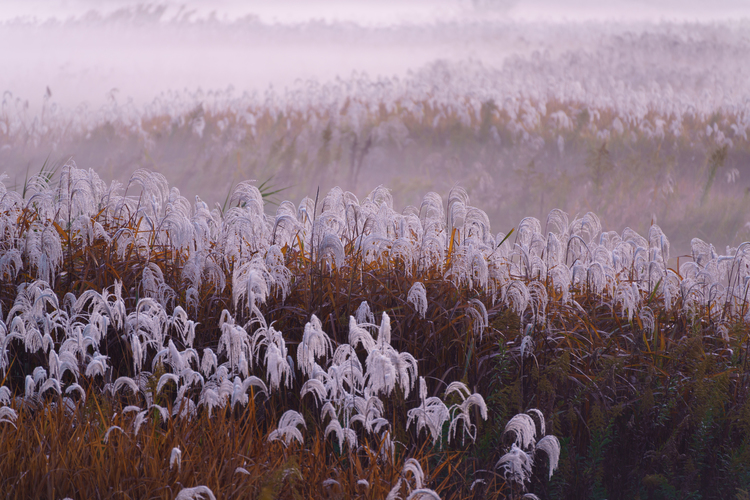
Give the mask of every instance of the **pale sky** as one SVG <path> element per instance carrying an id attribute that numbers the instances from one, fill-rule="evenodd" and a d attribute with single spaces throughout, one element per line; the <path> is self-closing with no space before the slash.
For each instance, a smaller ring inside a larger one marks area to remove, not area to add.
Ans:
<path id="1" fill-rule="evenodd" d="M 265 23 L 303 23 L 312 20 L 323 20 L 329 22 L 352 22 L 363 25 L 378 26 L 406 23 L 416 24 L 464 19 L 479 16 L 485 18 L 494 16 L 516 21 L 543 20 L 552 22 L 592 20 L 648 21 L 657 22 L 661 20 L 700 22 L 750 17 L 750 2 L 745 0 L 527 0 L 277 0 L 270 2 L 266 0 L 166 0 L 153 2 L 140 0 L 3 0 L 0 10 L 0 21 L 19 17 L 33 17 L 38 19 L 79 17 L 92 10 L 106 15 L 120 8 L 148 5 L 167 6 L 167 18 L 178 12 L 193 12 L 193 18 L 200 18 L 215 12 L 218 19 L 232 20 L 253 14 Z"/>

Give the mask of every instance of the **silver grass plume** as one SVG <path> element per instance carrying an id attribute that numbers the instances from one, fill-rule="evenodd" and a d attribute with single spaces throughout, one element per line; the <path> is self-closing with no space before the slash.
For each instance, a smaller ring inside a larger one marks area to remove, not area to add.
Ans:
<path id="1" fill-rule="evenodd" d="M 476 406 L 479 410 L 482 419 L 487 420 L 488 416 L 485 402 L 481 395 L 477 393 L 471 394 L 467 386 L 461 382 L 452 382 L 446 390 L 445 395 L 447 397 L 454 392 L 461 398 L 461 402 L 450 407 L 449 412 L 452 415 L 448 433 L 449 443 L 452 436 L 454 437 L 457 431 L 458 423 L 462 421 L 464 433 L 461 441 L 467 435 L 471 438 L 473 443 L 476 439 L 476 426 L 470 422 L 470 410 L 472 406 Z"/>
<path id="2" fill-rule="evenodd" d="M 426 314 L 427 306 L 427 296 L 425 287 L 420 281 L 416 281 L 409 290 L 407 297 L 407 302 L 413 305 L 420 317 L 424 319 Z"/>
<path id="3" fill-rule="evenodd" d="M 310 374 L 316 359 L 332 354 L 333 350 L 332 341 L 323 330 L 320 320 L 313 314 L 310 321 L 305 326 L 302 340 L 297 349 L 297 363 L 304 375 Z"/>
<path id="4" fill-rule="evenodd" d="M 408 410 L 407 415 L 407 428 L 411 426 L 411 422 L 416 421 L 418 435 L 422 429 L 427 429 L 431 436 L 433 445 L 438 443 L 442 437 L 442 430 L 443 426 L 450 418 L 450 414 L 449 410 L 442 400 L 436 397 L 427 397 L 427 390 L 425 381 L 423 377 L 419 377 L 419 391 L 421 403 L 419 407 Z"/>
<path id="5" fill-rule="evenodd" d="M 514 441 L 514 445 L 518 446 L 522 449 L 526 449 L 534 445 L 536 441 L 536 426 L 531 416 L 525 413 L 515 415 L 506 425 L 503 434 L 511 433 L 515 436 Z"/>
<path id="6" fill-rule="evenodd" d="M 204 496 L 209 500 L 216 500 L 216 499 L 212 491 L 208 487 L 204 486 L 198 486 L 191 488 L 183 488 L 178 494 L 175 498 L 175 500 L 203 500 Z"/>
<path id="7" fill-rule="evenodd" d="M 169 467 L 171 471 L 176 464 L 179 473 L 181 470 L 181 462 L 182 452 L 178 447 L 174 447 L 171 452 L 170 455 Z"/>
<path id="8" fill-rule="evenodd" d="M 536 445 L 536 451 L 542 451 L 547 454 L 549 462 L 549 480 L 551 478 L 558 465 L 561 447 L 558 439 L 553 435 L 547 435 L 540 439 Z"/>
<path id="9" fill-rule="evenodd" d="M 293 410 L 287 410 L 280 419 L 276 429 L 269 434 L 268 439 L 269 442 L 278 440 L 282 440 L 287 447 L 295 439 L 299 444 L 304 444 L 304 439 L 301 433 L 297 427 L 301 425 L 306 428 L 306 425 L 303 417 L 297 412 Z"/>
<path id="10" fill-rule="evenodd" d="M 501 468 L 506 479 L 518 484 L 523 484 L 530 479 L 532 471 L 533 461 L 530 456 L 514 443 L 513 443 L 510 451 L 502 456 L 495 466 L 496 469 Z"/>

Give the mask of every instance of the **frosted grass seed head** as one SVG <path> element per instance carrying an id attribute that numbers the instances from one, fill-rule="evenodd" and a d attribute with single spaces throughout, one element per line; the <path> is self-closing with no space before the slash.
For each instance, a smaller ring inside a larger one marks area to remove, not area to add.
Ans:
<path id="1" fill-rule="evenodd" d="M 420 317 L 424 319 L 426 314 L 428 304 L 426 290 L 422 282 L 416 281 L 410 289 L 407 295 L 407 302 L 413 305 Z"/>
<path id="2" fill-rule="evenodd" d="M 518 446 L 522 449 L 528 449 L 534 445 L 536 441 L 536 425 L 532 417 L 524 413 L 516 415 L 509 420 L 505 427 L 503 434 L 513 433 L 514 437 L 514 446 Z"/>
<path id="3" fill-rule="evenodd" d="M 540 439 L 536 446 L 536 451 L 542 451 L 546 453 L 548 457 L 549 478 L 550 480 L 555 470 L 557 469 L 559 461 L 561 447 L 558 438 L 552 435 L 548 435 Z"/>
<path id="4" fill-rule="evenodd" d="M 268 441 L 270 442 L 278 440 L 282 440 L 287 447 L 295 439 L 299 444 L 304 444 L 304 439 L 301 433 L 297 427 L 301 425 L 306 428 L 306 425 L 303 417 L 297 412 L 293 410 L 287 410 L 280 419 L 276 430 L 272 431 L 268 436 Z"/>
<path id="5" fill-rule="evenodd" d="M 171 452 L 170 455 L 169 467 L 171 471 L 175 465 L 178 470 L 178 474 L 181 470 L 181 465 L 182 451 L 178 447 L 174 447 Z"/>

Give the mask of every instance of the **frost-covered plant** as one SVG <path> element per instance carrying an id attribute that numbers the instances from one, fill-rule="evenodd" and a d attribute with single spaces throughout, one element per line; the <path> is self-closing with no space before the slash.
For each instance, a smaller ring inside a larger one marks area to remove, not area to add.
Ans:
<path id="1" fill-rule="evenodd" d="M 416 380 L 417 372 L 417 363 L 412 355 L 404 352 L 400 353 L 390 345 L 391 335 L 391 326 L 389 317 L 384 311 L 381 323 L 378 329 L 378 336 L 376 341 L 365 326 L 360 326 L 353 317 L 350 317 L 349 328 L 349 342 L 354 349 L 361 344 L 367 352 L 367 356 L 365 364 L 367 384 L 370 391 L 375 394 L 382 393 L 388 395 L 393 391 L 398 383 L 407 398 Z"/>
<path id="2" fill-rule="evenodd" d="M 407 295 L 407 302 L 413 305 L 418 314 L 424 319 L 426 314 L 427 308 L 428 307 L 426 290 L 423 283 L 416 281 L 410 289 Z"/>
<path id="3" fill-rule="evenodd" d="M 450 419 L 450 411 L 440 398 L 434 397 L 427 397 L 427 387 L 424 378 L 420 376 L 419 381 L 419 395 L 421 403 L 419 407 L 411 409 L 407 413 L 407 427 L 410 427 L 412 421 L 416 422 L 417 430 L 419 434 L 423 429 L 427 429 L 432 439 L 433 445 L 438 443 L 442 438 L 443 425 Z"/>
<path id="4" fill-rule="evenodd" d="M 539 451 L 543 452 L 548 456 L 549 479 L 557 468 L 560 452 L 560 442 L 554 435 L 546 435 L 544 417 L 541 411 L 537 409 L 531 409 L 527 412 L 515 415 L 507 422 L 503 434 L 512 436 L 513 441 L 510 448 L 499 460 L 495 465 L 495 469 L 501 469 L 503 476 L 523 490 L 530 479 L 535 461 L 536 455 Z M 543 437 L 537 441 L 537 423 Z"/>
<path id="5" fill-rule="evenodd" d="M 398 480 L 387 496 L 386 500 L 402 500 L 401 492 L 405 484 L 406 487 L 407 500 L 412 499 L 427 498 L 440 500 L 440 498 L 435 491 L 423 487 L 424 479 L 424 473 L 420 463 L 412 458 L 408 458 L 405 462 Z"/>
<path id="6" fill-rule="evenodd" d="M 301 425 L 306 428 L 306 425 L 304 419 L 301 414 L 293 410 L 287 410 L 282 416 L 279 421 L 276 429 L 268 435 L 268 442 L 282 440 L 287 447 L 295 439 L 299 444 L 304 444 L 304 438 L 297 426 Z"/>
<path id="7" fill-rule="evenodd" d="M 332 341 L 323 330 L 320 320 L 313 314 L 309 322 L 305 326 L 302 341 L 297 350 L 297 363 L 304 375 L 310 375 L 317 358 L 329 355 L 333 353 Z"/>
<path id="8" fill-rule="evenodd" d="M 472 441 L 476 441 L 476 425 L 471 423 L 470 409 L 474 406 L 478 408 L 482 419 L 487 420 L 488 416 L 487 411 L 487 407 L 483 398 L 480 394 L 476 393 L 472 394 L 464 383 L 460 382 L 451 382 L 446 390 L 445 395 L 446 399 L 451 394 L 456 394 L 460 397 L 461 402 L 453 405 L 448 409 L 451 416 L 448 438 L 450 443 L 451 437 L 455 437 L 459 422 L 463 424 L 462 445 L 464 437 L 468 435 Z"/>

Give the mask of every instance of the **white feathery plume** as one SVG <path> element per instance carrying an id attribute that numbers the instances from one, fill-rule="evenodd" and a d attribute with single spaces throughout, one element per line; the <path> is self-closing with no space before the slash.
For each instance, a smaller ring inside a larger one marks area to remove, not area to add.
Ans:
<path id="1" fill-rule="evenodd" d="M 282 440 L 287 447 L 293 439 L 302 444 L 304 443 L 304 439 L 297 426 L 301 425 L 306 428 L 306 425 L 303 417 L 297 412 L 293 410 L 287 410 L 280 419 L 276 429 L 269 434 L 268 441 Z"/>
<path id="2" fill-rule="evenodd" d="M 413 458 L 409 458 L 405 462 L 400 476 L 395 485 L 390 491 L 385 500 L 401 500 L 400 492 L 405 481 L 408 490 L 410 493 L 406 500 L 414 499 L 429 498 L 435 500 L 440 500 L 440 497 L 432 490 L 423 487 L 424 479 L 424 473 L 419 462 Z M 410 482 L 407 477 L 407 472 L 412 474 Z M 412 489 L 411 482 L 413 482 L 414 486 Z"/>
<path id="3" fill-rule="evenodd" d="M 503 434 L 512 433 L 515 435 L 514 445 L 518 445 L 523 449 L 527 449 L 535 444 L 536 436 L 536 426 L 532 418 L 528 414 L 522 413 L 516 415 L 509 420 L 505 427 Z"/>
<path id="4" fill-rule="evenodd" d="M 282 301 L 288 296 L 291 291 L 292 273 L 284 264 L 284 256 L 279 245 L 273 245 L 268 249 L 265 260 L 265 263 L 273 282 L 281 293 Z"/>
<path id="5" fill-rule="evenodd" d="M 326 427 L 324 435 L 326 439 L 330 433 L 334 433 L 338 442 L 339 448 L 343 450 L 343 445 L 347 444 L 350 450 L 356 449 L 357 445 L 357 434 L 353 429 L 346 427 L 342 427 L 338 419 L 334 418 L 333 417 Z"/>
<path id="6" fill-rule="evenodd" d="M 11 393 L 10 389 L 6 386 L 0 386 L 0 404 L 5 405 L 9 405 L 11 401 Z"/>
<path id="7" fill-rule="evenodd" d="M 577 235 L 583 237 L 585 236 L 584 241 L 588 244 L 594 241 L 597 236 L 601 233 L 602 227 L 599 218 L 592 212 L 588 212 L 581 218 L 577 218 L 570 224 L 569 231 L 570 235 Z"/>
<path id="8" fill-rule="evenodd" d="M 238 310 L 238 305 L 243 298 L 247 299 L 243 303 L 243 307 L 252 312 L 256 311 L 259 303 L 265 303 L 268 295 L 269 284 L 266 279 L 268 272 L 264 260 L 255 259 L 245 263 L 235 270 L 233 277 L 233 285 L 232 285 L 234 305 L 235 309 Z"/>
<path id="9" fill-rule="evenodd" d="M 393 242 L 391 248 L 391 255 L 394 261 L 394 262 L 401 261 L 407 276 L 411 276 L 415 254 L 415 246 L 412 241 L 403 237 L 400 237 Z M 403 231 L 403 224 L 400 230 Z"/>
<path id="10" fill-rule="evenodd" d="M 307 380 L 303 385 L 300 391 L 300 397 L 303 398 L 306 394 L 311 393 L 314 395 L 317 403 L 319 405 L 326 399 L 328 392 L 325 385 L 322 381 L 318 379 L 313 378 Z"/>
<path id="11" fill-rule="evenodd" d="M 396 483 L 390 491 L 385 500 L 402 500 L 400 493 L 402 486 L 402 480 L 403 479 L 399 478 Z"/>
<path id="12" fill-rule="evenodd" d="M 39 396 L 43 395 L 47 390 L 52 389 L 60 396 L 62 392 L 60 381 L 56 378 L 48 378 L 41 386 L 40 390 L 38 392 Z"/>
<path id="13" fill-rule="evenodd" d="M 73 392 L 78 392 L 80 398 L 82 403 L 85 403 L 86 399 L 86 394 L 84 389 L 77 383 L 73 383 L 68 386 L 65 390 L 65 395 L 69 394 Z"/>
<path id="14" fill-rule="evenodd" d="M 534 325 L 530 323 L 526 325 L 525 332 L 524 330 L 523 334 L 519 348 L 521 357 L 523 359 L 534 355 L 534 340 L 531 334 Z"/>
<path id="15" fill-rule="evenodd" d="M 539 424 L 539 435 L 544 436 L 546 433 L 546 425 L 544 415 L 539 409 L 533 408 L 527 411 L 526 413 L 535 418 Z"/>
<path id="16" fill-rule="evenodd" d="M 317 256 L 319 260 L 327 262 L 330 267 L 340 268 L 345 263 L 345 251 L 340 239 L 336 234 L 327 232 L 323 237 L 319 245 Z"/>
<path id="17" fill-rule="evenodd" d="M 169 317 L 169 324 L 176 329 L 182 341 L 188 348 L 192 347 L 195 337 L 196 332 L 195 329 L 197 324 L 193 321 L 188 319 L 187 312 L 179 305 L 174 308 L 173 315 Z"/>
<path id="18" fill-rule="evenodd" d="M 169 466 L 171 471 L 176 464 L 179 473 L 181 470 L 181 463 L 182 451 L 178 447 L 174 447 L 171 452 Z"/>
<path id="19" fill-rule="evenodd" d="M 235 404 L 239 403 L 244 406 L 248 404 L 249 398 L 247 392 L 250 387 L 254 387 L 258 388 L 260 393 L 268 396 L 268 390 L 266 384 L 259 378 L 255 376 L 250 376 L 241 381 L 239 377 L 235 377 L 233 383 L 233 388 L 231 398 L 231 407 L 234 408 Z"/>
<path id="20" fill-rule="evenodd" d="M 417 372 L 417 362 L 409 353 L 399 353 L 390 345 L 391 331 L 390 319 L 384 311 L 379 329 L 377 341 L 373 341 L 367 330 L 355 324 L 351 317 L 349 338 L 353 347 L 362 342 L 368 352 L 366 360 L 366 377 L 369 389 L 375 394 L 381 393 L 390 394 L 398 383 L 407 397 L 411 389 L 416 382 Z"/>
<path id="21" fill-rule="evenodd" d="M 151 404 L 148 408 L 149 410 L 156 409 L 159 413 L 162 420 L 164 422 L 168 421 L 170 417 L 168 409 L 157 404 Z"/>
<path id="22" fill-rule="evenodd" d="M 359 323 L 354 317 L 350 316 L 349 325 L 349 333 L 348 338 L 351 348 L 355 348 L 359 345 L 362 344 L 366 351 L 369 353 L 375 348 L 376 342 L 368 330 Z"/>
<path id="23" fill-rule="evenodd" d="M 125 432 L 121 427 L 114 425 L 108 428 L 104 436 L 103 441 L 105 444 L 108 443 L 109 437 L 111 432 L 115 430 L 117 430 L 124 434 Z"/>
<path id="24" fill-rule="evenodd" d="M 561 447 L 558 439 L 553 435 L 547 435 L 538 441 L 535 450 L 537 451 L 541 450 L 547 454 L 549 461 L 549 478 L 551 478 L 558 465 Z"/>
<path id="25" fill-rule="evenodd" d="M 513 309 L 520 318 L 526 310 L 529 302 L 531 298 L 527 287 L 522 281 L 512 280 L 507 286 L 505 294 L 506 300 L 506 304 Z"/>
<path id="26" fill-rule="evenodd" d="M 243 354 L 249 353 L 250 347 L 250 338 L 244 328 L 235 324 L 234 319 L 227 310 L 224 310 L 221 315 L 219 323 L 222 334 L 219 340 L 218 350 L 217 355 L 225 353 L 229 361 L 230 369 L 234 372 L 240 368 L 240 361 Z M 249 374 L 243 371 L 243 375 L 247 376 Z"/>
<path id="27" fill-rule="evenodd" d="M 66 371 L 69 371 L 77 381 L 79 374 L 78 364 L 74 355 L 69 352 L 64 352 L 59 355 L 54 350 L 50 350 L 49 355 L 49 368 L 50 376 L 61 381 Z"/>
<path id="28" fill-rule="evenodd" d="M 330 397 L 337 400 L 347 393 L 360 391 L 365 382 L 365 376 L 363 373 L 362 367 L 353 348 L 348 344 L 342 344 L 335 351 L 331 365 L 327 372 L 319 372 L 317 377 L 323 379 Z"/>
<path id="29" fill-rule="evenodd" d="M 134 436 L 137 436 L 141 426 L 148 420 L 148 410 L 143 410 L 138 412 L 135 419 L 133 423 L 134 431 Z"/>
<path id="30" fill-rule="evenodd" d="M 178 494 L 175 498 L 175 500 L 203 500 L 205 496 L 209 500 L 216 500 L 216 499 L 213 493 L 208 487 L 204 486 L 198 486 L 191 488 L 183 488 Z"/>
<path id="31" fill-rule="evenodd" d="M 37 366 L 32 373 L 34 384 L 38 385 L 44 381 L 48 378 L 47 371 L 41 366 Z"/>
<path id="32" fill-rule="evenodd" d="M 407 411 L 407 428 L 410 427 L 412 421 L 416 422 L 418 435 L 424 427 L 429 431 L 434 445 L 441 439 L 443 424 L 447 422 L 450 418 L 450 413 L 443 401 L 436 397 L 427 397 L 426 383 L 423 377 L 419 377 L 421 406 Z"/>
<path id="33" fill-rule="evenodd" d="M 418 314 L 424 319 L 425 317 L 428 305 L 425 286 L 420 282 L 416 280 L 410 289 L 407 295 L 407 302 L 413 305 Z"/>
<path id="34" fill-rule="evenodd" d="M 363 301 L 360 305 L 356 311 L 354 316 L 357 324 L 375 324 L 375 317 L 371 310 L 367 301 Z"/>
<path id="35" fill-rule="evenodd" d="M 366 359 L 366 365 L 368 388 L 375 393 L 381 393 L 390 394 L 396 386 L 396 370 L 389 356 L 380 349 L 376 348 L 369 353 Z"/>
<path id="36" fill-rule="evenodd" d="M 655 328 L 655 319 L 653 311 L 647 306 L 643 306 L 640 311 L 638 315 L 639 319 L 643 326 L 643 330 L 649 334 L 653 335 Z"/>
<path id="37" fill-rule="evenodd" d="M 333 353 L 332 341 L 323 330 L 320 320 L 313 314 L 309 322 L 305 326 L 302 340 L 297 350 L 297 363 L 304 375 L 310 374 L 317 358 L 323 357 Z"/>
<path id="38" fill-rule="evenodd" d="M 25 380 L 25 389 L 24 400 L 31 402 L 35 397 L 36 384 L 33 377 L 30 375 L 26 375 Z"/>
<path id="39" fill-rule="evenodd" d="M 534 280 L 529 283 L 528 287 L 530 300 L 534 314 L 536 322 L 540 324 L 544 324 L 546 315 L 546 309 L 548 301 L 548 294 L 547 289 L 544 283 L 540 281 Z"/>
<path id="40" fill-rule="evenodd" d="M 242 467 L 237 467 L 234 472 L 234 474 L 238 474 L 239 473 L 245 475 L 251 475 L 251 474 L 246 468 Z"/>
<path id="41" fill-rule="evenodd" d="M 0 277 L 7 279 L 10 282 L 14 281 L 17 274 L 23 267 L 22 255 L 20 250 L 16 248 L 11 248 L 4 251 L 0 256 Z"/>
<path id="42" fill-rule="evenodd" d="M 355 398 L 357 402 L 355 406 L 357 407 L 358 414 L 351 418 L 350 423 L 360 422 L 368 433 L 378 433 L 385 427 L 390 427 L 390 422 L 382 417 L 384 410 L 383 402 L 376 396 L 368 396 L 366 393 L 364 398 Z"/>
<path id="43" fill-rule="evenodd" d="M 15 410 L 7 406 L 2 406 L 0 409 L 0 423 L 10 423 L 13 427 L 17 428 L 15 423 L 18 416 Z"/>
<path id="44" fill-rule="evenodd" d="M 182 386 L 179 391 L 174 403 L 172 413 L 172 417 L 178 417 L 182 419 L 193 420 L 191 419 L 197 416 L 197 407 L 193 400 L 183 395 L 187 386 Z"/>
<path id="45" fill-rule="evenodd" d="M 121 376 L 115 380 L 113 387 L 113 393 L 118 392 L 123 386 L 127 386 L 135 396 L 139 393 L 139 388 L 136 382 L 132 378 L 125 376 Z"/>
<path id="46" fill-rule="evenodd" d="M 623 281 L 616 284 L 614 296 L 615 303 L 621 305 L 621 306 L 627 315 L 629 322 L 632 321 L 634 312 L 637 306 L 640 302 L 640 293 L 636 284 Z"/>
<path id="47" fill-rule="evenodd" d="M 472 326 L 474 334 L 480 336 L 480 340 L 482 339 L 482 335 L 484 330 L 489 327 L 489 317 L 485 306 L 479 299 L 469 299 L 469 305 L 466 310 L 468 314 L 472 319 Z"/>
<path id="48" fill-rule="evenodd" d="M 486 480 L 482 479 L 475 479 L 472 483 L 470 487 L 470 491 L 473 491 L 476 486 L 478 485 L 482 485 L 486 484 Z"/>
<path id="49" fill-rule="evenodd" d="M 142 409 L 140 406 L 136 405 L 128 405 L 122 410 L 122 414 L 125 415 L 129 413 L 135 412 L 136 413 L 141 411 Z"/>
<path id="50" fill-rule="evenodd" d="M 207 377 L 210 375 L 212 370 L 215 371 L 217 367 L 218 363 L 216 356 L 211 348 L 205 348 L 203 351 L 203 357 L 201 363 L 201 370 L 204 376 Z"/>
<path id="51" fill-rule="evenodd" d="M 412 458 L 408 458 L 405 462 L 402 471 L 402 476 L 405 477 L 407 472 L 411 473 L 415 485 L 415 489 L 421 489 L 424 483 L 424 473 L 420 463 L 416 459 Z"/>
<path id="52" fill-rule="evenodd" d="M 223 408 L 226 404 L 226 397 L 224 397 L 211 385 L 208 384 L 202 388 L 199 400 L 199 405 L 208 407 L 209 418 L 210 418 L 214 407 L 218 407 Z"/>
<path id="53" fill-rule="evenodd" d="M 255 360 L 259 355 L 260 347 L 265 345 L 266 349 L 264 358 L 269 386 L 273 389 L 279 389 L 283 377 L 285 387 L 290 387 L 293 373 L 287 352 L 286 344 L 281 333 L 274 329 L 272 325 L 268 327 L 260 328 L 252 336 L 251 350 Z"/>
<path id="54" fill-rule="evenodd" d="M 338 419 L 336 409 L 330 401 L 324 404 L 321 410 L 320 419 L 324 421 L 326 417 L 333 419 Z"/>
<path id="55" fill-rule="evenodd" d="M 179 387 L 179 377 L 172 373 L 164 373 L 159 379 L 156 389 L 156 394 L 158 395 L 166 384 L 171 381 L 175 383 L 175 385 Z"/>
<path id="56" fill-rule="evenodd" d="M 97 376 L 104 376 L 107 370 L 108 366 L 107 362 L 108 360 L 108 356 L 102 355 L 97 352 L 91 358 L 86 368 L 85 372 L 85 376 L 91 378 Z"/>
<path id="57" fill-rule="evenodd" d="M 523 484 L 529 480 L 531 476 L 533 463 L 531 457 L 514 443 L 513 444 L 510 451 L 502 456 L 495 466 L 495 468 L 502 468 L 504 477 L 508 480 L 512 481 L 518 484 Z"/>
<path id="58" fill-rule="evenodd" d="M 461 382 L 453 382 L 447 387 L 445 395 L 446 397 L 452 393 L 457 393 L 461 399 L 461 403 L 452 405 L 448 411 L 452 416 L 449 428 L 448 436 L 449 442 L 456 434 L 459 422 L 463 422 L 464 433 L 462 439 L 467 435 L 475 442 L 476 436 L 476 426 L 471 423 L 470 408 L 475 405 L 479 410 L 481 418 L 487 420 L 488 417 L 486 404 L 482 396 L 477 393 L 471 394 L 467 386 Z"/>
<path id="59" fill-rule="evenodd" d="M 439 495 L 433 490 L 425 488 L 420 488 L 411 492 L 411 493 L 406 500 L 418 500 L 426 498 L 433 500 L 441 500 Z"/>

